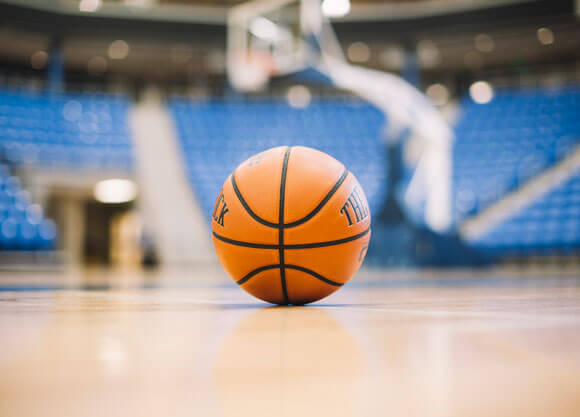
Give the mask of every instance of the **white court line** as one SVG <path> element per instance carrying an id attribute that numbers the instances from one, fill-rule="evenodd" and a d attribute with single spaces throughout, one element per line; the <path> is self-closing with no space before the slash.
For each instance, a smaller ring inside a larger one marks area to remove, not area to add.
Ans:
<path id="1" fill-rule="evenodd" d="M 92 294 L 98 294 L 107 298 L 123 301 L 157 302 L 175 302 L 191 304 L 229 305 L 244 304 L 254 304 L 258 307 L 265 307 L 270 305 L 263 303 L 241 300 L 227 300 L 221 301 L 194 298 L 188 297 L 180 297 L 155 294 L 138 294 L 128 294 L 104 292 L 92 292 Z"/>
<path id="2" fill-rule="evenodd" d="M 552 312 L 522 313 L 500 312 L 466 311 L 436 310 L 425 310 L 390 308 L 369 307 L 355 306 L 337 306 L 321 304 L 307 305 L 313 308 L 374 312 L 423 316 L 435 318 L 482 318 L 512 320 L 528 320 L 541 321 L 546 323 L 555 321 L 559 323 L 576 323 L 580 324 L 580 314 L 576 315 L 562 314 Z M 144 297 L 145 294 L 128 294 L 104 292 L 100 293 L 92 292 L 93 295 L 98 294 L 106 298 L 129 302 L 136 302 L 145 303 L 149 302 L 166 303 L 199 304 L 222 306 L 233 305 L 255 305 L 256 308 L 264 308 L 274 306 L 269 304 L 257 302 L 251 302 L 254 300 L 211 300 L 187 297 L 188 296 L 181 297 L 158 294 L 148 294 Z"/>
<path id="3" fill-rule="evenodd" d="M 560 322 L 563 320 L 580 323 L 580 315 L 576 316 L 572 315 L 561 315 L 552 312 L 548 313 L 541 312 L 525 314 L 526 313 L 494 312 L 455 311 L 443 310 L 416 310 L 389 308 L 375 308 L 350 306 L 327 306 L 327 308 L 332 308 L 353 310 L 413 315 L 424 316 L 439 318 L 455 317 L 460 318 L 490 318 L 516 320 L 529 320 L 556 321 Z"/>

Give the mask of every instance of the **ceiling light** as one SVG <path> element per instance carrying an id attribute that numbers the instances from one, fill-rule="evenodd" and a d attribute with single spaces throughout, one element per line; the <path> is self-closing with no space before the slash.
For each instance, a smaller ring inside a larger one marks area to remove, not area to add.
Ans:
<path id="1" fill-rule="evenodd" d="M 477 81 L 471 85 L 469 89 L 469 93 L 473 101 L 480 104 L 484 104 L 490 102 L 493 97 L 493 88 L 488 82 L 484 81 Z"/>
<path id="2" fill-rule="evenodd" d="M 427 88 L 426 93 L 434 104 L 438 106 L 443 106 L 448 102 L 449 98 L 449 91 L 447 87 L 439 83 L 437 83 L 432 85 Z"/>
<path id="3" fill-rule="evenodd" d="M 390 46 L 383 50 L 380 54 L 379 59 L 383 66 L 387 68 L 394 69 L 398 70 L 402 68 L 404 64 L 405 58 L 403 50 L 397 46 Z"/>
<path id="4" fill-rule="evenodd" d="M 367 44 L 363 42 L 354 42 L 348 47 L 347 51 L 347 55 L 349 59 L 353 62 L 367 62 L 370 58 L 370 50 Z"/>
<path id="5" fill-rule="evenodd" d="M 438 65 L 441 61 L 441 55 L 440 51 L 434 41 L 428 40 L 423 40 L 417 43 L 417 53 L 418 59 L 422 67 L 428 68 L 432 68 Z"/>
<path id="6" fill-rule="evenodd" d="M 539 42 L 543 45 L 549 45 L 554 43 L 554 36 L 553 31 L 548 28 L 544 27 L 537 29 L 537 37 Z"/>
<path id="7" fill-rule="evenodd" d="M 98 10 L 101 6 L 101 0 L 81 0 L 79 4 L 79 10 L 83 12 L 94 12 Z"/>
<path id="8" fill-rule="evenodd" d="M 287 94 L 287 100 L 291 107 L 298 108 L 304 108 L 308 106 L 311 100 L 311 95 L 310 91 L 307 87 L 300 85 L 296 85 L 289 88 Z"/>
<path id="9" fill-rule="evenodd" d="M 126 58 L 130 52 L 130 48 L 128 43 L 123 40 L 114 40 L 110 45 L 108 49 L 108 55 L 110 59 L 121 60 Z"/>
<path id="10" fill-rule="evenodd" d="M 325 16 L 330 17 L 342 17 L 346 15 L 350 12 L 351 7 L 350 0 L 323 0 L 322 5 L 322 11 Z"/>
<path id="11" fill-rule="evenodd" d="M 147 8 L 152 6 L 151 5 L 152 1 L 150 0 L 124 0 L 124 3 L 126 6 L 133 7 Z"/>

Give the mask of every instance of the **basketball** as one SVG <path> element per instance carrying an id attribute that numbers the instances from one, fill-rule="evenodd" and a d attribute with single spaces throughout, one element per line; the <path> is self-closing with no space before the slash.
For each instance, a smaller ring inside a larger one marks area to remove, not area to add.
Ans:
<path id="1" fill-rule="evenodd" d="M 216 200 L 212 215 L 212 230 L 214 247 L 221 264 L 234 281 L 250 294 L 266 302 L 283 305 L 301 305 L 319 300 L 333 293 L 346 283 L 360 267 L 364 259 L 369 242 L 371 217 L 365 194 L 354 175 L 341 163 L 327 154 L 311 148 L 282 146 L 270 149 L 256 155 L 241 163 L 226 180 Z"/>

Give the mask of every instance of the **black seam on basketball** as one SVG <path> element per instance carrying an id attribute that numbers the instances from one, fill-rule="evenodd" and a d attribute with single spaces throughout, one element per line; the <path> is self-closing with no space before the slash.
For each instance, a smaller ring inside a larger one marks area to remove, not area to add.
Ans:
<path id="1" fill-rule="evenodd" d="M 261 272 L 272 269 L 276 269 L 280 267 L 280 265 L 276 264 L 272 264 L 274 265 L 268 265 L 257 268 L 253 270 L 240 279 L 240 280 L 236 281 L 238 285 L 241 285 L 248 281 L 251 278 Z"/>
<path id="2" fill-rule="evenodd" d="M 274 249 L 278 250 L 280 245 L 274 244 L 265 244 L 248 242 L 235 240 L 227 238 L 216 233 L 212 232 L 213 236 L 219 240 L 223 241 L 223 242 L 238 246 L 253 248 L 262 249 Z"/>
<path id="3" fill-rule="evenodd" d="M 345 180 L 349 173 L 345 167 L 344 171 L 338 180 L 332 188 L 326 195 L 323 199 L 317 206 L 317 207 L 304 217 L 300 219 L 293 222 L 287 223 L 283 226 L 286 228 L 289 228 L 297 226 L 302 224 L 306 222 L 316 215 L 332 197 L 337 191 Z"/>
<path id="4" fill-rule="evenodd" d="M 254 212 L 252 210 L 247 203 L 243 197 L 237 185 L 235 178 L 235 171 L 231 177 L 232 186 L 237 197 L 247 213 L 255 220 L 261 224 L 273 228 L 279 228 L 279 224 L 270 222 L 260 217 Z"/>
<path id="5" fill-rule="evenodd" d="M 370 232 L 370 227 L 364 231 L 358 234 L 345 238 L 331 241 L 300 244 L 289 244 L 284 246 L 284 249 L 289 250 L 302 249 L 317 248 L 337 245 L 350 242 L 358 239 L 366 235 Z"/>
<path id="6" fill-rule="evenodd" d="M 291 269 L 300 271 L 308 274 L 321 281 L 326 283 L 330 285 L 339 287 L 345 285 L 342 283 L 336 282 L 325 277 L 312 270 L 296 265 L 286 264 L 283 266 L 287 269 Z M 258 274 L 268 270 L 280 268 L 281 264 L 273 264 L 271 265 L 266 265 L 255 269 L 251 271 L 243 277 L 240 280 L 236 281 L 238 285 L 242 285 Z"/>
<path id="7" fill-rule="evenodd" d="M 344 285 L 343 283 L 339 283 L 331 280 L 307 268 L 302 267 L 297 265 L 285 264 L 285 268 L 297 270 L 308 274 L 330 285 L 339 287 Z"/>
<path id="8" fill-rule="evenodd" d="M 359 239 L 369 233 L 371 229 L 369 228 L 358 234 L 345 238 L 337 240 L 323 242 L 319 242 L 300 244 L 289 244 L 283 245 L 283 249 L 287 250 L 304 249 L 324 247 L 332 246 L 350 242 Z M 242 241 L 226 238 L 212 231 L 212 233 L 217 239 L 229 244 L 246 247 L 262 249 L 273 249 L 280 250 L 280 245 L 274 244 L 265 244 Z"/>
<path id="9" fill-rule="evenodd" d="M 285 272 L 284 251 L 284 215 L 285 193 L 286 180 L 288 163 L 291 150 L 290 146 L 285 151 L 282 169 L 280 188 L 280 195 L 278 224 L 279 246 L 280 273 L 281 283 L 284 300 L 284 304 L 288 305 L 290 302 L 287 291 Z"/>

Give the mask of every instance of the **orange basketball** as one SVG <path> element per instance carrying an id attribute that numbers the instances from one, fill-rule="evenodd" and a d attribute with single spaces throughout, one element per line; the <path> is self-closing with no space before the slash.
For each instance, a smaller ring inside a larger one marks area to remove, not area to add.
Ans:
<path id="1" fill-rule="evenodd" d="M 364 192 L 355 177 L 338 161 L 326 154 L 310 148 L 297 146 L 273 148 L 253 156 L 238 166 L 225 182 L 217 198 L 212 215 L 213 243 L 220 262 L 232 278 L 246 291 L 258 298 L 271 303 L 301 305 L 322 299 L 340 288 L 359 268 L 363 261 L 370 237 L 370 213 Z"/>

